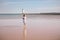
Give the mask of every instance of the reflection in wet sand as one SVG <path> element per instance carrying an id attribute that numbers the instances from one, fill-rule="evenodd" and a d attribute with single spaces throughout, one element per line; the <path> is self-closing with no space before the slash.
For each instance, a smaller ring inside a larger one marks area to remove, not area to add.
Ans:
<path id="1" fill-rule="evenodd" d="M 60 28 L 60 16 L 58 15 L 27 15 L 27 40 L 60 40 L 60 30 L 59 32 Z M 20 19 L 0 19 L 0 40 L 23 40 L 23 25 L 21 17 Z"/>

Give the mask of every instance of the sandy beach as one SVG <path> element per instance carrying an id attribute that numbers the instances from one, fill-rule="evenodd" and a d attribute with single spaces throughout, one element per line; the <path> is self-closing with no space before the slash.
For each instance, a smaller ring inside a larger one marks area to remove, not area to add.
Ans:
<path id="1" fill-rule="evenodd" d="M 27 23 L 26 21 L 27 27 L 27 40 L 60 40 L 60 15 L 27 15 Z M 23 23 L 22 18 L 14 19 L 16 18 L 13 19 L 9 18 L 11 19 L 7 18 L 9 19 L 0 19 L 0 40 L 23 40 Z"/>

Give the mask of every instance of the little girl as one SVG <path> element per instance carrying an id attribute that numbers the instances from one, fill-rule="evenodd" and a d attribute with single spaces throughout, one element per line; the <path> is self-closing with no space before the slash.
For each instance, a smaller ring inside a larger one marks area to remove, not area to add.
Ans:
<path id="1" fill-rule="evenodd" d="M 26 23 L 26 16 L 27 15 L 23 14 L 23 20 L 24 26 Z"/>

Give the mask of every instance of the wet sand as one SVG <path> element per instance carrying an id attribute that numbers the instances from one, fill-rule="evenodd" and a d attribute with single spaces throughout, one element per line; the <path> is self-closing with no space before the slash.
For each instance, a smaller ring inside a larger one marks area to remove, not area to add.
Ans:
<path id="1" fill-rule="evenodd" d="M 60 15 L 27 15 L 27 40 L 60 40 Z M 0 19 L 0 40 L 23 40 L 23 23 L 21 22 L 23 22 L 22 19 L 22 18 L 18 19 Z"/>

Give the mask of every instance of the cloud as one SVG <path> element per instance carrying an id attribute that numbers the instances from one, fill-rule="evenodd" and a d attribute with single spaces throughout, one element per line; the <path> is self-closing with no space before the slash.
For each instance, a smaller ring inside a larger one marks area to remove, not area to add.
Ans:
<path id="1" fill-rule="evenodd" d="M 47 12 L 60 12 L 60 7 L 47 7 L 43 8 L 44 7 L 40 8 L 28 8 L 24 9 L 24 13 L 36 13 Z M 8 10 L 9 9 L 5 10 L 0 11 L 0 12 L 7 13 L 21 13 L 21 8 L 20 10 L 16 9 L 12 9 L 11 11 L 10 9 Z"/>
<path id="2" fill-rule="evenodd" d="M 28 13 L 32 13 L 30 12 L 36 13 L 47 12 L 60 12 L 60 7 L 44 7 L 46 8 L 43 7 L 41 8 L 37 8 L 27 9 L 29 10 L 26 9 Z"/>

